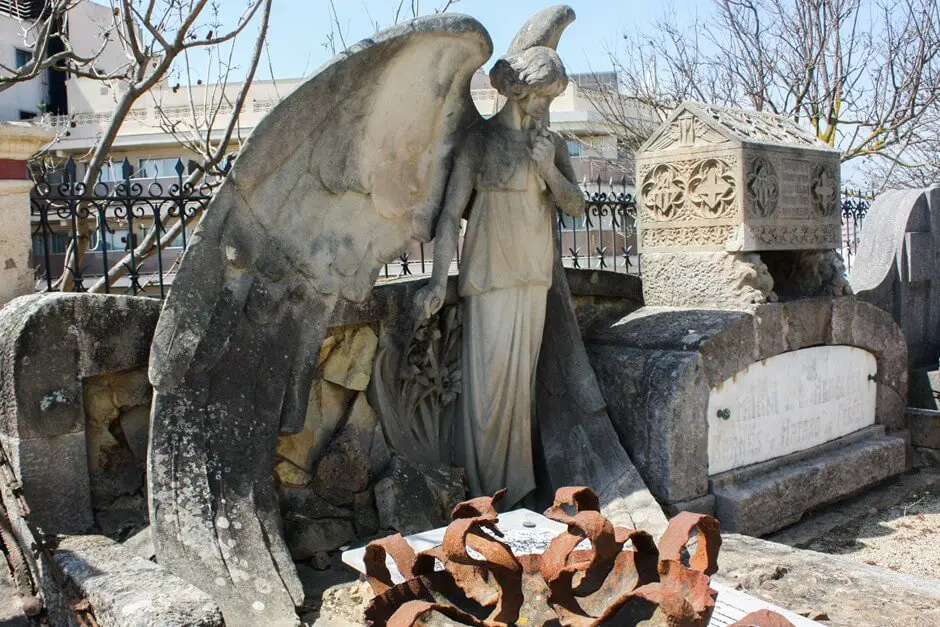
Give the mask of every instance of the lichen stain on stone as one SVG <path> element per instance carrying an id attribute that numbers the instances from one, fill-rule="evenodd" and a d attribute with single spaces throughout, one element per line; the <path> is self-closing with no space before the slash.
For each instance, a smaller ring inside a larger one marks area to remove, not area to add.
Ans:
<path id="1" fill-rule="evenodd" d="M 40 402 L 40 409 L 43 411 L 48 411 L 57 404 L 69 404 L 73 401 L 70 395 L 66 390 L 56 390 L 44 396 Z"/>

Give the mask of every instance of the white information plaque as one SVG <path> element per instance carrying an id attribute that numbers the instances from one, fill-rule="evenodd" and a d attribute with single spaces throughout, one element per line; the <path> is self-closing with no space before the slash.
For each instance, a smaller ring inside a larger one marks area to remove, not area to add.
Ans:
<path id="1" fill-rule="evenodd" d="M 710 475 L 783 456 L 831 441 L 875 423 L 876 393 L 876 359 L 870 352 L 851 346 L 820 346 L 784 353 L 751 365 L 711 390 L 708 408 L 708 450 Z"/>

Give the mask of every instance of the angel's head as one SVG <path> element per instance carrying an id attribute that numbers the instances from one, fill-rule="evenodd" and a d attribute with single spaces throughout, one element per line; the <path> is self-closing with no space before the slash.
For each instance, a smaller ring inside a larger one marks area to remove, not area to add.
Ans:
<path id="1" fill-rule="evenodd" d="M 518 53 L 505 56 L 499 59 L 490 72 L 491 84 L 498 92 L 509 100 L 516 100 L 525 109 L 526 113 L 534 118 L 543 119 L 548 116 L 548 107 L 552 100 L 564 92 L 569 81 L 563 64 L 554 49 L 541 46 L 533 46 Z"/>

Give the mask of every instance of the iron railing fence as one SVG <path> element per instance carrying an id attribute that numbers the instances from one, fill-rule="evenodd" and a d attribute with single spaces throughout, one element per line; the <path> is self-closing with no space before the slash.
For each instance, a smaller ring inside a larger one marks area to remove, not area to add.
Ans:
<path id="1" fill-rule="evenodd" d="M 841 253 L 845 264 L 846 272 L 850 271 L 854 262 L 861 236 L 864 219 L 874 198 L 871 194 L 856 190 L 843 190 L 841 207 L 842 211 L 842 242 Z"/>
<path id="2" fill-rule="evenodd" d="M 584 215 L 576 218 L 558 212 L 557 235 L 564 263 L 567 267 L 606 270 L 617 272 L 638 274 L 639 266 L 636 251 L 636 202 L 625 177 L 618 181 L 604 182 L 599 176 L 594 182 L 582 182 L 586 203 Z M 434 244 L 413 242 L 400 256 L 398 260 L 385 266 L 380 274 L 380 280 L 389 280 L 407 276 L 418 276 L 429 275 L 433 268 Z M 451 262 L 449 271 L 453 272 L 459 267 L 463 238 L 462 232 L 459 237 L 456 259 Z"/>
<path id="3" fill-rule="evenodd" d="M 122 181 L 96 184 L 90 191 L 76 179 L 76 164 L 70 159 L 56 181 L 37 178 L 31 196 L 34 252 L 33 259 L 41 289 L 52 291 L 61 289 L 61 275 L 70 275 L 72 291 L 86 291 L 95 281 L 105 292 L 164 297 L 171 284 L 192 228 L 207 206 L 220 180 L 194 185 L 185 181 L 186 168 L 180 159 L 175 166 L 176 177 L 148 180 L 135 179 L 133 168 L 127 159 L 121 164 Z M 637 203 L 625 177 L 618 181 L 585 183 L 585 215 L 577 218 L 558 213 L 557 236 L 565 266 L 640 275 L 640 261 L 637 255 Z M 871 196 L 862 192 L 842 190 L 842 254 L 848 271 L 852 266 Z M 385 265 L 380 275 L 380 281 L 431 274 L 433 267 L 434 244 L 413 242 L 395 262 Z M 82 225 L 89 231 L 91 244 L 80 264 L 65 252 L 77 244 Z M 142 259 L 136 249 L 149 233 L 154 240 L 153 251 Z M 109 270 L 120 261 L 123 267 L 122 278 L 109 280 Z M 457 255 L 448 269 L 452 274 L 460 265 L 461 235 Z M 170 229 L 178 230 L 178 237 L 167 242 Z M 181 229 L 180 219 L 188 226 Z"/>
<path id="4" fill-rule="evenodd" d="M 165 297 L 179 260 L 187 245 L 187 225 L 194 224 L 211 200 L 217 180 L 194 185 L 183 176 L 187 170 L 180 159 L 175 166 L 175 177 L 152 181 L 133 179 L 133 168 L 126 158 L 121 165 L 123 180 L 112 183 L 99 182 L 90 189 L 77 179 L 75 162 L 70 158 L 53 181 L 40 174 L 35 182 L 30 199 L 33 228 L 33 258 L 40 284 L 48 291 L 59 291 L 64 274 L 70 277 L 72 291 L 83 292 L 89 288 L 88 281 L 103 281 L 103 291 Z M 148 233 L 155 233 L 152 252 L 143 256 L 136 250 Z M 68 256 L 86 234 L 89 244 L 80 263 L 77 255 Z M 119 262 L 123 266 L 124 278 L 113 282 L 109 277 L 109 270 Z M 180 232 L 173 242 L 163 242 L 173 227 Z"/>

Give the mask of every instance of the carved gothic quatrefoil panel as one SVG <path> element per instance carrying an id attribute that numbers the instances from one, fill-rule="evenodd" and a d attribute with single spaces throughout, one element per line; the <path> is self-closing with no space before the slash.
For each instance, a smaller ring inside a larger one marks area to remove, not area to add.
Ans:
<path id="1" fill-rule="evenodd" d="M 777 207 L 779 196 L 779 186 L 777 176 L 772 164 L 762 157 L 757 157 L 751 162 L 745 183 L 745 188 L 749 212 L 760 217 L 767 217 L 774 213 Z"/>
<path id="2" fill-rule="evenodd" d="M 839 192 L 837 179 L 833 173 L 831 165 L 825 164 L 819 164 L 815 167 L 813 176 L 811 180 L 811 193 L 814 208 L 818 214 L 824 217 L 829 217 L 835 212 L 838 206 Z"/>
<path id="3" fill-rule="evenodd" d="M 727 162 L 719 159 L 706 159 L 696 164 L 692 170 L 688 185 L 689 197 L 694 213 L 701 218 L 712 219 L 730 217 L 734 211 L 735 197 L 736 192 L 734 175 Z"/>
<path id="4" fill-rule="evenodd" d="M 642 183 L 643 204 L 649 218 L 656 221 L 669 221 L 678 219 L 685 201 L 685 185 L 682 175 L 676 167 L 668 164 L 661 164 L 649 171 L 645 176 Z"/>

